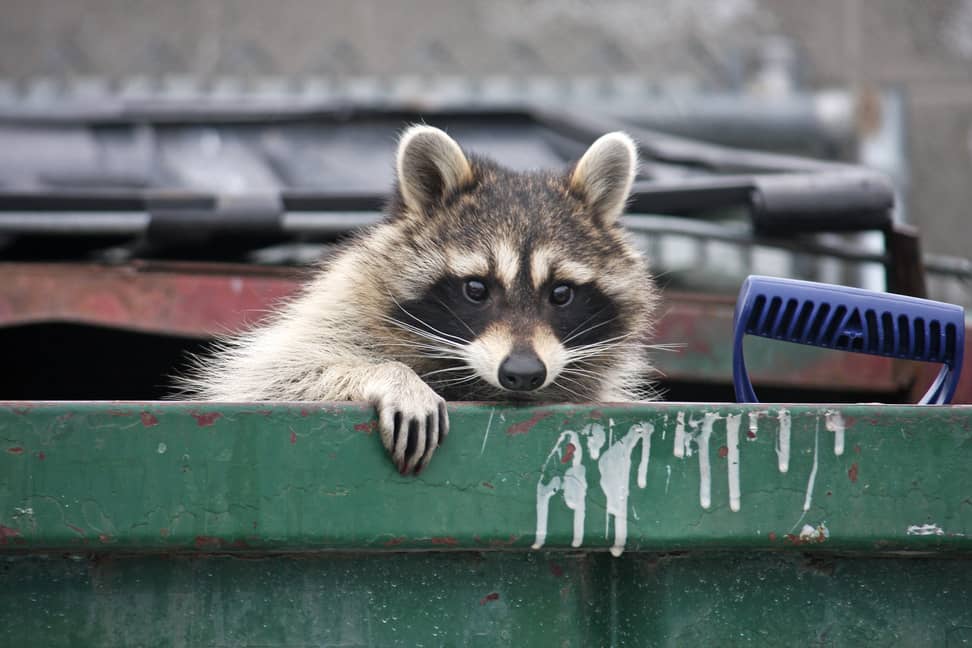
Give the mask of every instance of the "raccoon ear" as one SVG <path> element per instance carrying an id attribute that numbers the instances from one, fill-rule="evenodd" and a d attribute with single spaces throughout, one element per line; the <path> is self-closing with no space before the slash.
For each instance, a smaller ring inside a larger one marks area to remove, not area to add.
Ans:
<path id="1" fill-rule="evenodd" d="M 424 125 L 414 125 L 405 131 L 399 143 L 396 160 L 398 189 L 406 205 L 420 212 L 450 193 L 471 182 L 473 177 L 471 166 L 458 144 L 440 129 Z"/>
<path id="2" fill-rule="evenodd" d="M 594 142 L 577 163 L 572 172 L 569 181 L 570 190 L 582 197 L 595 213 L 607 223 L 613 223 L 622 213 L 637 171 L 637 149 L 635 144 L 627 134 L 619 131 L 604 135 Z"/>

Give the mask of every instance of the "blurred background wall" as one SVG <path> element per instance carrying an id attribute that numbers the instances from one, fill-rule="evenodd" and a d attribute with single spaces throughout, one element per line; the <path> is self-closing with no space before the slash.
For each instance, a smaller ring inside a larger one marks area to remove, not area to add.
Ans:
<path id="1" fill-rule="evenodd" d="M 56 80 L 185 77 L 202 78 L 343 77 L 412 75 L 533 76 L 627 76 L 663 80 L 670 87 L 737 90 L 752 79 L 754 62 L 775 51 L 807 87 L 900 88 L 905 101 L 911 178 L 909 218 L 921 228 L 927 251 L 968 256 L 972 242 L 969 212 L 972 201 L 972 0 L 658 0 L 583 2 L 578 0 L 488 1 L 425 0 L 410 2 L 307 0 L 0 0 L 0 80 L 15 84 L 43 76 Z"/>

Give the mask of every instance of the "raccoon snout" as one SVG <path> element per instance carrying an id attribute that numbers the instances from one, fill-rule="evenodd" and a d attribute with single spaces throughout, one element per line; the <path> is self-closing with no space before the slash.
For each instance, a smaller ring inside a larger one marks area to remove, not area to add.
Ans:
<path id="1" fill-rule="evenodd" d="M 499 369 L 499 380 L 502 387 L 514 391 L 532 391 L 538 389 L 545 381 L 547 374 L 546 367 L 533 351 L 513 351 L 502 362 Z"/>

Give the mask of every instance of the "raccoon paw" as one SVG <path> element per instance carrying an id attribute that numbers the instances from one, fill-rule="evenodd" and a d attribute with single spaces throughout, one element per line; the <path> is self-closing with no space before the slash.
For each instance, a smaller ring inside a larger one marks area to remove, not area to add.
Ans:
<path id="1" fill-rule="evenodd" d="M 382 443 L 402 475 L 413 473 L 417 475 L 427 466 L 434 452 L 448 434 L 449 423 L 445 400 L 419 380 L 419 384 L 379 396 L 375 405 L 379 415 L 379 426 Z"/>

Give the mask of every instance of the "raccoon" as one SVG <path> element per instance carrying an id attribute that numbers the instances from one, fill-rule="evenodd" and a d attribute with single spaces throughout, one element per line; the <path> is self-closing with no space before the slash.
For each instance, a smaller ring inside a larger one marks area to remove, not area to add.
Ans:
<path id="1" fill-rule="evenodd" d="M 658 295 L 643 258 L 630 242 L 619 223 L 637 168 L 636 146 L 621 131 L 602 136 L 567 172 L 512 172 L 485 158 L 466 154 L 443 130 L 418 124 L 405 130 L 395 155 L 397 180 L 385 221 L 348 242 L 293 299 L 256 328 L 220 343 L 211 356 L 202 358 L 182 383 L 186 396 L 218 401 L 310 400 L 359 400 L 371 402 L 377 410 L 381 440 L 401 474 L 420 473 L 449 432 L 446 400 L 619 401 L 652 399 L 653 394 L 641 390 L 650 367 L 645 337 L 650 333 Z"/>

